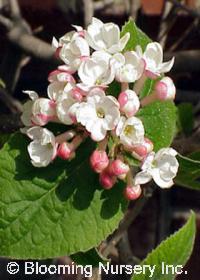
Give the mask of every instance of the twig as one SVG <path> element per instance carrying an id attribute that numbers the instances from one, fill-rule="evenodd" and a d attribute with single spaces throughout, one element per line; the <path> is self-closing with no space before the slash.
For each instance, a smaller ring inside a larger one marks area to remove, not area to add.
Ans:
<path id="1" fill-rule="evenodd" d="M 133 21 L 136 21 L 139 9 L 140 9 L 141 5 L 141 0 L 130 0 L 130 13 L 131 17 L 135 20 Z"/>
<path id="2" fill-rule="evenodd" d="M 158 37 L 161 45 L 162 45 L 163 48 L 165 48 L 165 46 L 167 39 L 168 33 L 171 27 L 173 26 L 172 23 L 172 21 L 174 25 L 174 22 L 170 19 L 169 21 L 169 15 L 170 15 L 173 8 L 173 5 L 170 3 L 165 1 L 164 9 L 163 11 L 162 18 L 160 26 L 160 29 Z M 169 27 L 170 25 L 170 28 Z"/>
<path id="3" fill-rule="evenodd" d="M 89 24 L 91 23 L 94 12 L 93 0 L 83 0 L 84 10 L 84 23 L 85 27 Z"/>
<path id="4" fill-rule="evenodd" d="M 193 29 L 193 28 L 199 24 L 199 18 L 196 18 L 189 26 L 180 37 L 178 40 L 176 40 L 174 44 L 170 47 L 169 51 L 175 51 L 177 48 L 190 33 Z"/>
<path id="5" fill-rule="evenodd" d="M 5 89 L 1 88 L 0 89 L 0 101 L 6 105 L 10 110 L 13 113 L 21 113 L 22 111 L 22 106 L 20 102 L 8 94 Z"/>
<path id="6" fill-rule="evenodd" d="M 0 14 L 0 24 L 4 26 L 7 30 L 10 30 L 13 26 L 13 22 L 9 19 Z"/>
<path id="7" fill-rule="evenodd" d="M 17 0 L 9 0 L 11 13 L 11 17 L 15 20 L 17 20 L 21 18 L 21 14 L 19 5 Z"/>
<path id="8" fill-rule="evenodd" d="M 102 1 L 98 1 L 93 3 L 94 7 L 95 12 L 96 11 L 99 11 L 104 9 L 110 6 L 114 3 L 114 0 L 104 0 Z"/>
<path id="9" fill-rule="evenodd" d="M 167 0 L 167 1 L 172 3 L 177 7 L 181 9 L 186 12 L 191 16 L 200 18 L 200 11 L 197 9 L 192 9 L 181 3 L 180 1 L 176 0 Z"/>
<path id="10" fill-rule="evenodd" d="M 16 131 L 23 126 L 21 122 L 20 117 L 21 114 L 14 114 L 10 115 L 6 114 L 1 114 L 0 121 L 0 131 L 6 133 L 11 133 Z"/>

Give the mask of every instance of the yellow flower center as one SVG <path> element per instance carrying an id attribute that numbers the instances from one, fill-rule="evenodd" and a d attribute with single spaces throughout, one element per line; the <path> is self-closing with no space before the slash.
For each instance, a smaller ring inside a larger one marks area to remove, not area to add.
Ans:
<path id="1" fill-rule="evenodd" d="M 105 113 L 103 109 L 102 108 L 98 108 L 97 111 L 97 116 L 100 118 L 104 118 L 105 117 Z"/>
<path id="2" fill-rule="evenodd" d="M 127 125 L 124 130 L 124 134 L 127 136 L 131 136 L 134 132 L 135 130 L 133 126 L 131 125 Z"/>

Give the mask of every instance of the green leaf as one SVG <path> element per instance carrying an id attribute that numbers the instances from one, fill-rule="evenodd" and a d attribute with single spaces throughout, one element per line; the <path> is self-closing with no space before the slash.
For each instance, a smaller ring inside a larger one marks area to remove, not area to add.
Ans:
<path id="1" fill-rule="evenodd" d="M 127 206 L 127 204 L 122 194 L 124 185 L 120 183 L 110 191 L 103 190 L 98 183 L 98 175 L 93 172 L 89 165 L 89 155 L 93 149 L 93 143 L 89 140 L 82 144 L 78 151 L 75 159 L 70 162 L 63 161 L 58 159 L 52 164 L 45 168 L 35 168 L 31 165 L 27 150 L 28 141 L 22 134 L 15 134 L 3 148 L 0 153 L 0 225 L 0 252 L 1 256 L 23 259 L 21 258 L 41 259 L 74 254 L 80 251 L 87 251 L 91 248 L 96 246 L 112 232 L 116 229 L 120 221 Z"/>
<path id="2" fill-rule="evenodd" d="M 176 108 L 173 102 L 169 101 L 162 102 L 158 101 L 156 101 L 145 107 L 140 110 L 137 115 L 143 122 L 145 129 L 145 136 L 147 137 L 153 142 L 154 146 L 154 150 L 157 151 L 162 148 L 165 147 L 169 147 L 172 142 L 175 135 L 176 129 Z"/>
<path id="3" fill-rule="evenodd" d="M 180 127 L 181 131 L 183 131 L 186 136 L 190 135 L 193 129 L 194 125 L 194 116 L 193 107 L 191 103 L 182 103 L 178 105 L 178 114 Z"/>
<path id="4" fill-rule="evenodd" d="M 91 265 L 98 268 L 100 261 L 101 263 L 108 262 L 108 260 L 103 258 L 103 257 L 99 255 L 98 251 L 94 248 L 93 248 L 88 251 L 84 253 L 82 252 L 80 252 L 76 254 L 70 256 L 73 261 L 77 263 L 75 264 L 80 264 L 84 266 L 89 265 Z"/>
<path id="5" fill-rule="evenodd" d="M 142 88 L 140 92 L 140 97 L 141 99 L 145 97 L 146 96 L 150 95 L 150 94 L 152 91 L 157 80 L 153 80 L 149 78 L 147 78 L 145 82 L 143 87 Z"/>
<path id="6" fill-rule="evenodd" d="M 171 273 L 167 274 L 162 272 L 162 263 L 165 263 L 167 265 L 171 265 L 175 266 L 180 265 L 184 266 L 189 258 L 192 252 L 194 243 L 195 235 L 195 215 L 196 214 L 192 213 L 187 223 L 177 232 L 164 241 L 154 250 L 150 253 L 144 261 L 140 264 L 141 266 L 146 265 L 150 265 L 152 268 L 155 264 L 155 270 L 152 277 L 150 279 L 150 273 L 148 272 L 144 274 L 139 274 L 132 277 L 133 280 L 144 280 L 148 279 L 157 280 L 172 280 L 177 277 Z"/>
<path id="7" fill-rule="evenodd" d="M 134 19 L 131 19 L 123 26 L 121 34 L 121 37 L 127 33 L 128 31 L 130 34 L 130 38 L 127 44 L 124 49 L 124 51 L 130 50 L 134 50 L 137 45 L 140 45 L 142 48 L 144 52 L 145 49 L 147 44 L 151 42 L 151 39 L 144 33 L 138 28 L 133 20 Z"/>
<path id="8" fill-rule="evenodd" d="M 191 158 L 186 157 L 179 155 L 177 158 L 179 162 L 179 166 L 178 173 L 175 179 L 176 184 L 181 186 L 197 190 L 200 190 L 200 152 L 196 152 L 191 155 Z"/>

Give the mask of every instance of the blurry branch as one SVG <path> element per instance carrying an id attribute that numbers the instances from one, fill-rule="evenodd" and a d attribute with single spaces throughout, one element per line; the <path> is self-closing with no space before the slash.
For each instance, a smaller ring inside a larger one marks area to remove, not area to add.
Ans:
<path id="1" fill-rule="evenodd" d="M 99 11 L 104 9 L 110 6 L 114 3 L 115 0 L 104 0 L 102 1 L 98 1 L 93 3 L 94 7 L 95 12 L 96 11 Z"/>
<path id="2" fill-rule="evenodd" d="M 20 102 L 8 94 L 6 90 L 4 88 L 0 88 L 0 101 L 8 107 L 12 113 L 18 113 L 22 112 L 22 106 Z"/>
<path id="3" fill-rule="evenodd" d="M 44 60 L 48 61 L 51 60 L 56 63 L 57 60 L 54 57 L 54 51 L 51 46 L 51 45 L 32 35 L 28 27 L 26 22 L 24 20 L 20 20 L 20 22 L 15 24 L 14 21 L 11 20 L 1 15 L 0 16 L 0 24 L 4 26 L 6 28 L 7 32 L 6 36 L 7 36 L 8 41 L 20 49 L 26 54 Z"/>
<path id="4" fill-rule="evenodd" d="M 20 114 L 9 114 L 11 115 L 5 114 L 1 114 L 0 121 L 0 131 L 4 133 L 11 133 L 16 131 L 23 126 L 20 119 Z"/>
<path id="5" fill-rule="evenodd" d="M 16 20 L 19 19 L 21 19 L 21 14 L 18 2 L 17 0 L 11 0 L 9 1 L 10 3 L 11 17 Z"/>
<path id="6" fill-rule="evenodd" d="M 198 127 L 194 133 L 191 136 L 187 137 L 180 137 L 175 139 L 173 143 L 173 147 L 178 150 L 180 154 L 185 155 L 191 154 L 192 152 L 199 151 L 200 149 L 200 127 Z"/>
<path id="7" fill-rule="evenodd" d="M 130 0 L 130 15 L 134 20 L 135 21 L 136 21 L 139 9 L 140 9 L 141 5 L 141 0 Z"/>
<path id="8" fill-rule="evenodd" d="M 50 45 L 37 38 L 33 35 L 30 27 L 26 21 L 22 18 L 19 5 L 17 0 L 9 0 L 10 13 L 9 18 L 0 13 L 0 24 L 5 28 L 6 32 L 6 37 L 8 44 L 3 60 L 0 66 L 0 76 L 4 81 L 10 93 L 12 93 L 14 90 L 20 75 L 21 69 L 24 65 L 24 61 L 28 61 L 26 56 L 33 56 L 40 59 L 45 60 L 51 61 L 56 63 L 56 59 L 54 59 L 54 52 Z"/>
<path id="9" fill-rule="evenodd" d="M 177 40 L 170 48 L 169 51 L 173 51 L 176 50 L 176 49 L 185 39 L 191 32 L 194 28 L 195 27 L 197 27 L 199 23 L 199 18 L 195 18 L 194 20 L 189 26 Z"/>
<path id="10" fill-rule="evenodd" d="M 174 73 L 181 72 L 198 72 L 200 69 L 200 50 L 188 50 L 184 51 L 172 52 L 167 52 L 165 55 L 165 59 L 167 60 L 175 56 L 175 63 L 171 71 Z"/>
<path id="11" fill-rule="evenodd" d="M 181 3 L 180 1 L 176 0 L 167 0 L 167 1 L 172 3 L 173 5 L 182 10 L 186 12 L 191 16 L 195 17 L 199 17 L 200 19 L 200 10 L 198 9 L 192 9 Z"/>
<path id="12" fill-rule="evenodd" d="M 167 39 L 168 34 L 172 27 L 175 21 L 176 17 L 174 14 L 173 4 L 169 3 L 170 2 L 165 1 L 164 7 L 163 9 L 162 18 L 161 20 L 159 32 L 158 39 L 164 50 Z"/>
<path id="13" fill-rule="evenodd" d="M 94 11 L 93 0 L 83 0 L 84 12 L 84 25 L 85 27 L 89 24 L 91 23 L 93 15 L 94 15 Z"/>

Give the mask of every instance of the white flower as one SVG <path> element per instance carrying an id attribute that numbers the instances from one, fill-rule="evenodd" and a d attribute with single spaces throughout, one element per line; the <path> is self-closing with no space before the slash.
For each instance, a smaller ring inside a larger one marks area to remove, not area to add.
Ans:
<path id="1" fill-rule="evenodd" d="M 68 83 L 69 84 L 71 85 L 72 83 L 63 82 L 59 81 L 55 81 L 51 83 L 50 83 L 47 89 L 47 91 L 48 97 L 52 100 L 57 101 L 63 93 L 63 92 L 67 91 L 68 87 Z"/>
<path id="2" fill-rule="evenodd" d="M 37 127 L 38 126 L 30 128 L 27 132 L 27 135 L 33 140 L 28 146 L 28 150 L 31 160 L 32 164 L 36 167 L 44 167 L 48 165 L 55 157 L 57 152 L 57 145 L 55 139 L 55 137 L 52 132 L 45 128 Z"/>
<path id="3" fill-rule="evenodd" d="M 25 103 L 24 104 L 22 110 L 21 120 L 24 125 L 28 127 L 31 126 L 32 126 L 31 115 L 32 117 L 32 108 L 34 101 L 38 99 L 38 94 L 34 91 L 24 91 L 24 93 L 29 95 L 29 98 L 32 100 L 29 100 Z"/>
<path id="4" fill-rule="evenodd" d="M 77 100 L 76 96 L 74 93 L 75 87 L 73 84 L 69 83 L 68 83 L 63 92 L 59 97 L 57 100 L 56 105 L 57 116 L 61 122 L 68 125 L 73 124 L 76 120 L 76 111 L 79 107 L 79 101 L 81 100 Z"/>
<path id="5" fill-rule="evenodd" d="M 36 125 L 42 126 L 48 123 L 49 121 L 53 121 L 56 117 L 56 112 L 55 108 L 56 108 L 55 102 L 47 98 L 39 98 L 33 102 L 32 108 L 31 110 L 32 114 L 31 118 L 31 122 Z"/>
<path id="6" fill-rule="evenodd" d="M 102 51 L 97 51 L 92 54 L 92 57 L 82 62 L 78 71 L 78 74 L 83 84 L 84 84 L 90 87 L 110 84 L 114 79 L 114 72 L 112 67 L 110 67 L 110 60 L 111 56 L 107 53 Z"/>
<path id="7" fill-rule="evenodd" d="M 88 58 L 90 54 L 89 46 L 87 42 L 83 37 L 79 36 L 74 36 L 69 43 L 63 45 L 61 48 L 59 55 L 62 60 L 69 66 L 72 71 L 76 71 L 79 67 L 82 61 L 83 58 L 84 60 L 87 56 Z"/>
<path id="8" fill-rule="evenodd" d="M 119 120 L 120 114 L 119 109 L 119 105 L 116 99 L 112 96 L 106 96 L 104 92 L 100 89 L 96 88 L 89 93 L 87 97 L 87 102 L 80 103 L 80 107 L 77 111 L 77 121 L 81 123 L 91 134 L 92 139 L 95 141 L 100 141 L 104 139 L 106 135 L 107 131 L 112 130 L 115 128 Z"/>
<path id="9" fill-rule="evenodd" d="M 144 127 L 141 120 L 140 119 L 136 117 L 132 117 L 127 119 L 123 116 L 121 117 L 116 129 L 116 135 L 119 136 L 120 140 L 121 143 L 129 148 L 131 148 L 135 145 L 139 144 L 144 141 Z"/>
<path id="10" fill-rule="evenodd" d="M 31 100 L 27 101 L 23 106 L 23 112 L 21 118 L 23 124 L 28 127 L 35 125 L 43 126 L 44 125 L 51 121 L 55 120 L 56 116 L 55 103 L 54 101 L 47 98 L 39 98 L 36 92 L 32 91 L 24 91 L 24 93 L 28 94 Z"/>
<path id="11" fill-rule="evenodd" d="M 162 47 L 159 43 L 155 42 L 152 42 L 147 45 L 145 50 L 143 54 L 140 46 L 138 46 L 136 47 L 136 51 L 140 57 L 144 59 L 146 66 L 146 70 L 156 75 L 159 75 L 163 73 L 169 72 L 172 67 L 174 63 L 174 57 L 169 61 L 163 63 L 163 51 Z"/>
<path id="12" fill-rule="evenodd" d="M 85 32 L 80 26 L 73 25 L 73 26 L 76 30 L 77 31 L 72 31 L 67 33 L 59 39 L 59 43 L 54 37 L 52 42 L 53 48 L 59 50 L 58 54 L 61 59 L 65 62 L 68 67 L 68 71 L 75 72 L 78 68 L 79 67 L 82 60 L 90 55 L 90 51 L 88 43 L 86 39 L 84 38 Z"/>
<path id="13" fill-rule="evenodd" d="M 147 157 L 144 162 L 141 168 L 143 170 L 137 174 L 134 180 L 135 185 L 136 184 L 144 184 L 148 182 L 153 178 L 156 184 L 162 188 L 169 188 L 174 184 L 173 179 L 174 179 L 176 175 L 178 170 L 179 164 L 176 158 L 177 152 L 172 148 L 163 148 L 160 150 L 155 154 L 155 152 L 151 152 Z"/>
<path id="14" fill-rule="evenodd" d="M 130 37 L 130 33 L 126 33 L 121 39 L 120 36 L 120 30 L 118 26 L 116 24 L 112 23 L 108 23 L 104 24 L 103 22 L 96 18 L 92 18 L 92 23 L 88 26 L 87 31 L 85 37 L 89 44 L 94 50 L 98 50 L 99 51 L 101 50 L 106 51 L 112 54 L 122 51 L 126 45 Z"/>
<path id="15" fill-rule="evenodd" d="M 144 68 L 144 63 L 142 59 L 138 56 L 136 52 L 132 51 L 128 51 L 130 52 L 127 52 L 123 55 L 119 53 L 116 54 L 112 56 L 111 63 L 112 67 L 114 67 L 116 80 L 120 82 L 122 82 L 129 83 L 134 82 L 140 78 L 143 72 Z"/>

